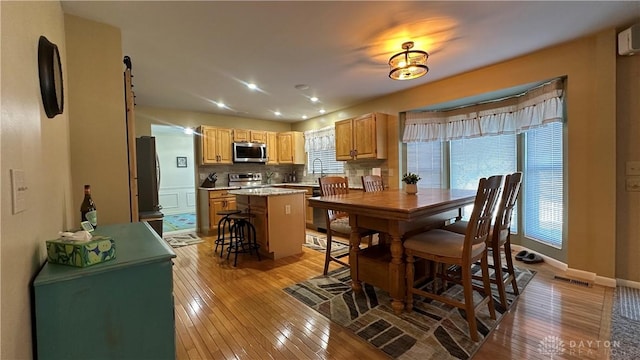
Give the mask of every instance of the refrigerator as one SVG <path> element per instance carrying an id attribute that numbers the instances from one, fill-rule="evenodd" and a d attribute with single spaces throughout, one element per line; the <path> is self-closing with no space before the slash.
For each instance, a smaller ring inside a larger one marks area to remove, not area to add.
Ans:
<path id="1" fill-rule="evenodd" d="M 162 230 L 163 214 L 160 210 L 163 208 L 159 203 L 159 190 L 161 173 L 157 154 L 155 137 L 147 136 L 143 136 L 136 139 L 137 182 L 138 194 L 139 220 L 147 222 L 162 238 Z"/>

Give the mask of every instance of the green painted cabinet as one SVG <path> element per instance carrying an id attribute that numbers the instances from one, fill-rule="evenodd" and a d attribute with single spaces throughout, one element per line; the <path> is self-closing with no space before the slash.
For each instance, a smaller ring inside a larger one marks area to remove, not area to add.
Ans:
<path id="1" fill-rule="evenodd" d="M 175 359 L 175 330 L 172 264 L 175 253 L 145 222 L 100 226 L 95 234 L 110 236 L 114 239 L 116 247 L 116 259 L 85 268 L 46 263 L 34 280 L 33 285 L 35 315 L 37 359 Z"/>

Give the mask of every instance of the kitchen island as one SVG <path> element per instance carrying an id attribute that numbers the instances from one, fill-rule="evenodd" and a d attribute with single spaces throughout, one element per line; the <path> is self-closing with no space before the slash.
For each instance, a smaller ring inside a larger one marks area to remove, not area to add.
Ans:
<path id="1" fill-rule="evenodd" d="M 274 187 L 261 187 L 263 188 L 229 190 L 229 194 L 235 195 L 237 209 L 254 214 L 252 222 L 256 230 L 257 241 L 260 246 L 260 253 L 272 259 L 276 259 L 301 253 L 305 237 L 305 198 L 306 190 Z"/>

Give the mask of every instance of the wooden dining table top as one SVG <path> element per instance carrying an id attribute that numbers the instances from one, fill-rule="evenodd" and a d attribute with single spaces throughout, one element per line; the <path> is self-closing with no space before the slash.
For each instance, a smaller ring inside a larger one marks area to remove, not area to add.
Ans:
<path id="1" fill-rule="evenodd" d="M 313 197 L 309 198 L 309 205 L 313 207 L 342 211 L 354 214 L 367 215 L 374 217 L 380 217 L 388 219 L 409 221 L 413 218 L 436 213 L 455 207 L 461 207 L 473 202 L 476 194 L 475 190 L 428 188 L 419 188 L 418 194 L 407 194 L 403 189 L 393 189 L 377 192 L 353 191 L 346 194 Z"/>

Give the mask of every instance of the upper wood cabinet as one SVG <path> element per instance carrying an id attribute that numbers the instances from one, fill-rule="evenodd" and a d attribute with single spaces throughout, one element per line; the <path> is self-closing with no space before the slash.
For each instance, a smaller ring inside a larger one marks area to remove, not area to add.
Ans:
<path id="1" fill-rule="evenodd" d="M 202 125 L 199 131 L 201 135 L 200 139 L 201 163 L 202 165 L 221 164 L 232 164 L 232 129 L 211 127 Z"/>
<path id="2" fill-rule="evenodd" d="M 266 131 L 260 131 L 241 129 L 233 129 L 233 142 L 241 142 L 262 143 L 266 143 Z"/>
<path id="3" fill-rule="evenodd" d="M 303 132 L 289 131 L 291 132 L 286 132 L 278 133 L 278 162 L 281 164 L 305 164 L 305 157 Z"/>
<path id="4" fill-rule="evenodd" d="M 233 132 L 233 141 L 236 142 L 249 142 L 250 138 L 250 130 L 240 129 L 234 129 Z"/>
<path id="5" fill-rule="evenodd" d="M 387 159 L 386 130 L 388 115 L 379 113 L 370 113 L 351 119 L 335 122 L 336 160 L 340 161 L 364 159 Z"/>
<path id="6" fill-rule="evenodd" d="M 278 154 L 278 149 L 277 132 L 265 132 L 266 141 L 267 149 L 267 165 L 275 165 L 279 163 Z"/>

